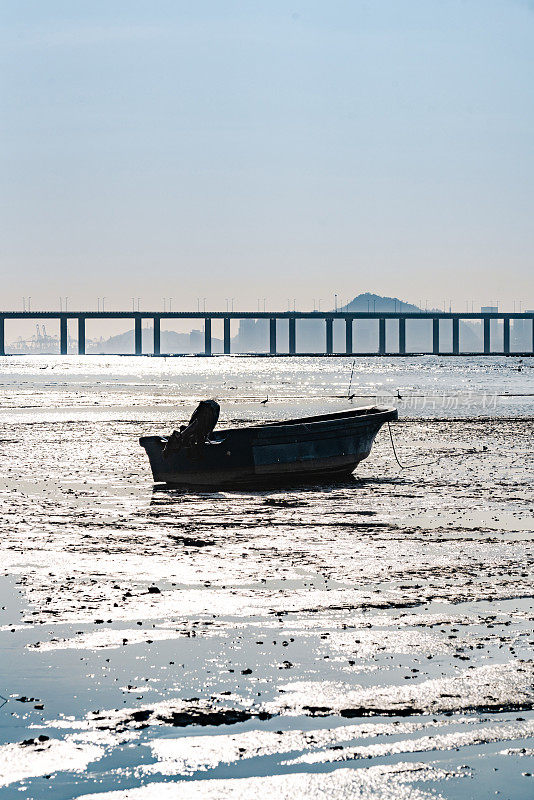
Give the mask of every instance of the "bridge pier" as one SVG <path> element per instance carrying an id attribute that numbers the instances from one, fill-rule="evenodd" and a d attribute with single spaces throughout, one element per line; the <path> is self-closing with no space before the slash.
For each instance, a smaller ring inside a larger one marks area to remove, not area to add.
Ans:
<path id="1" fill-rule="evenodd" d="M 345 320 L 345 350 L 347 355 L 351 355 L 353 352 L 353 321 L 350 317 Z"/>
<path id="2" fill-rule="evenodd" d="M 510 354 L 510 318 L 503 318 L 503 350 L 504 354 Z"/>
<path id="3" fill-rule="evenodd" d="M 230 318 L 226 317 L 224 319 L 224 345 L 223 349 L 225 354 L 230 354 L 231 350 L 231 331 Z"/>
<path id="4" fill-rule="evenodd" d="M 135 355 L 142 355 L 142 317 L 134 317 L 134 328 L 135 350 Z"/>
<path id="5" fill-rule="evenodd" d="M 326 328 L 326 354 L 333 354 L 333 318 L 325 318 Z"/>
<path id="6" fill-rule="evenodd" d="M 532 320 L 532 340 L 531 344 L 532 344 L 531 350 L 534 355 L 534 317 Z"/>
<path id="7" fill-rule="evenodd" d="M 386 322 L 385 318 L 379 318 L 379 347 L 378 351 L 380 355 L 386 355 Z"/>
<path id="8" fill-rule="evenodd" d="M 296 351 L 296 321 L 294 317 L 290 317 L 288 321 L 289 323 L 289 332 L 288 340 L 289 344 L 288 351 L 289 349 L 289 354 L 294 355 Z"/>
<path id="9" fill-rule="evenodd" d="M 458 355 L 460 351 L 459 344 L 460 346 L 459 337 L 459 318 L 452 318 L 452 349 L 454 355 Z"/>
<path id="10" fill-rule="evenodd" d="M 85 317 L 78 317 L 78 355 L 85 355 L 86 344 L 85 343 Z"/>
<path id="11" fill-rule="evenodd" d="M 276 325 L 277 321 L 276 318 L 270 318 L 269 325 L 270 350 L 270 355 L 276 355 L 277 351 L 277 329 Z"/>
<path id="12" fill-rule="evenodd" d="M 160 317 L 153 317 L 153 355 L 160 355 L 161 349 L 161 321 Z"/>
<path id="13" fill-rule="evenodd" d="M 206 317 L 204 321 L 205 325 L 204 336 L 204 343 L 205 345 L 204 350 L 204 354 L 211 357 L 212 353 L 211 325 L 211 317 Z"/>
<path id="14" fill-rule="evenodd" d="M 398 318 L 399 330 L 399 354 L 406 354 L 406 322 L 405 318 Z"/>
<path id="15" fill-rule="evenodd" d="M 491 350 L 490 322 L 489 318 L 485 317 L 483 321 L 483 350 L 484 354 L 490 354 Z"/>
<path id="16" fill-rule="evenodd" d="M 67 316 L 60 316 L 60 355 L 66 355 L 68 350 L 67 329 Z"/>
<path id="17" fill-rule="evenodd" d="M 433 318 L 432 323 L 433 321 L 433 355 L 439 355 L 440 349 L 440 335 L 439 318 Z"/>
<path id="18" fill-rule="evenodd" d="M 5 318 L 0 316 L 0 356 L 5 356 Z"/>

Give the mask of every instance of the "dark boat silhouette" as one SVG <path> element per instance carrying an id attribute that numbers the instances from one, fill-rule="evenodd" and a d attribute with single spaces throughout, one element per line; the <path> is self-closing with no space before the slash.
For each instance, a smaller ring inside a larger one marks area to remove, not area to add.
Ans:
<path id="1" fill-rule="evenodd" d="M 374 406 L 239 428 L 224 429 L 211 432 L 208 439 L 174 450 L 169 450 L 169 438 L 157 436 L 140 437 L 140 443 L 147 453 L 155 482 L 179 486 L 213 487 L 304 481 L 320 478 L 340 478 L 349 476 L 360 462 L 369 455 L 376 435 L 384 423 L 397 419 L 397 409 Z M 173 436 L 180 437 L 181 433 L 176 432 Z"/>

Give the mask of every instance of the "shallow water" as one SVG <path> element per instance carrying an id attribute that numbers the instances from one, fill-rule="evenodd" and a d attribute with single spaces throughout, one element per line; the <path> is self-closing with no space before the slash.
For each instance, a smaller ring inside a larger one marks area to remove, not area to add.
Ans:
<path id="1" fill-rule="evenodd" d="M 166 432 L 188 418 L 198 399 L 213 395 L 222 403 L 221 424 L 237 424 L 347 407 L 352 359 L 33 357 L 0 359 L 0 447 L 4 467 L 0 481 L 2 552 L 0 587 L 0 694 L 9 700 L 0 710 L 0 789 L 5 797 L 174 797 L 180 780 L 180 797 L 250 798 L 274 791 L 282 798 L 313 797 L 411 798 L 532 797 L 533 736 L 532 587 L 534 360 L 511 358 L 428 358 L 356 360 L 351 388 L 352 404 L 387 403 L 398 406 L 400 421 L 392 426 L 400 460 L 415 467 L 401 471 L 394 459 L 387 429 L 380 432 L 371 455 L 349 482 L 264 491 L 184 492 L 154 489 L 138 436 Z"/>

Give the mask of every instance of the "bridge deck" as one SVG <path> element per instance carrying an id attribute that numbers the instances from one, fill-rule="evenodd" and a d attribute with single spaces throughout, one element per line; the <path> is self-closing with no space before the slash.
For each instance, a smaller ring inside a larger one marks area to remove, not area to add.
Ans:
<path id="1" fill-rule="evenodd" d="M 302 311 L 272 312 L 212 312 L 106 311 L 0 311 L 0 355 L 5 355 L 5 320 L 46 319 L 57 319 L 60 324 L 60 354 L 68 354 L 68 320 L 78 320 L 78 354 L 86 354 L 86 319 L 132 319 L 134 323 L 134 343 L 136 355 L 142 355 L 142 320 L 151 319 L 153 323 L 153 355 L 161 355 L 161 320 L 166 319 L 204 320 L 204 355 L 212 355 L 212 320 L 221 318 L 224 322 L 224 353 L 229 355 L 231 348 L 230 325 L 231 319 L 269 319 L 269 355 L 398 355 L 402 356 L 421 355 L 421 351 L 406 351 L 406 321 L 411 320 L 432 320 L 432 353 L 436 355 L 516 355 L 529 356 L 534 354 L 534 312 L 464 312 L 412 311 L 306 312 Z M 297 353 L 297 320 L 322 320 L 325 325 L 324 350 L 308 353 Z M 353 340 L 354 323 L 363 320 L 378 320 L 378 348 L 376 352 L 364 353 L 354 353 Z M 460 320 L 481 321 L 483 333 L 483 349 L 481 353 L 465 352 L 460 347 Z M 530 348 L 520 353 L 510 350 L 510 320 L 529 320 L 532 327 Z M 452 320 L 452 350 L 442 351 L 440 345 L 440 321 Z M 277 347 L 277 321 L 288 320 L 288 353 L 279 353 Z M 398 321 L 398 352 L 388 352 L 386 321 Z M 333 325 L 335 320 L 345 321 L 345 344 L 343 352 L 335 351 Z M 501 350 L 492 349 L 492 321 L 501 322 L 503 327 Z"/>

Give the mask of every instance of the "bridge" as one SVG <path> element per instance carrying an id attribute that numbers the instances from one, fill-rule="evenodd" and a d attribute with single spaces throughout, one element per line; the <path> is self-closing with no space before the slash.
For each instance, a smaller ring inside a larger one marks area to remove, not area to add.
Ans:
<path id="1" fill-rule="evenodd" d="M 85 332 L 87 320 L 104 320 L 131 319 L 134 323 L 134 350 L 136 355 L 142 355 L 142 320 L 151 320 L 153 324 L 153 355 L 161 355 L 161 321 L 165 319 L 202 320 L 204 328 L 204 355 L 212 356 L 212 321 L 222 319 L 224 333 L 223 354 L 231 354 L 231 320 L 264 319 L 269 321 L 269 355 L 375 355 L 379 356 L 392 355 L 408 356 L 422 353 L 406 350 L 406 323 L 410 320 L 432 320 L 432 351 L 426 351 L 438 355 L 510 355 L 510 320 L 525 320 L 530 329 L 529 346 L 524 352 L 513 351 L 513 355 L 530 356 L 534 354 L 534 311 L 508 313 L 495 311 L 467 312 L 440 312 L 436 311 L 388 312 L 373 311 L 361 312 L 304 312 L 300 311 L 274 312 L 205 312 L 99 311 L 95 312 L 57 311 L 5 311 L 0 313 L 0 355 L 5 355 L 5 320 L 58 320 L 60 332 L 60 354 L 67 355 L 68 343 L 68 320 L 78 321 L 78 353 L 84 355 L 86 350 L 86 339 Z M 321 320 L 324 324 L 324 350 L 312 353 L 300 353 L 297 348 L 297 330 L 299 320 Z M 355 323 L 364 320 L 378 320 L 378 347 L 376 351 L 365 353 L 353 351 Z M 464 352 L 460 346 L 460 321 L 473 321 L 482 323 L 483 339 L 483 348 L 481 352 Z M 277 325 L 278 321 L 288 321 L 288 350 L 282 353 L 277 348 Z M 385 324 L 390 320 L 398 325 L 398 351 L 389 352 Z M 452 322 L 452 349 L 446 351 L 440 347 L 441 324 L 444 320 Z M 334 351 L 334 320 L 343 320 L 345 328 L 344 347 L 342 351 Z M 502 323 L 502 349 L 492 348 L 492 322 Z"/>

